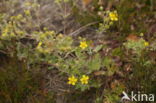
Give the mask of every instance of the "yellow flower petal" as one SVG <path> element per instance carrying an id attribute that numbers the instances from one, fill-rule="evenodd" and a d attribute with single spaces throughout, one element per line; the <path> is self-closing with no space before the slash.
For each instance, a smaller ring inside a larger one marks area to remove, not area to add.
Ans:
<path id="1" fill-rule="evenodd" d="M 147 42 L 144 43 L 145 46 L 149 46 L 149 43 Z"/>

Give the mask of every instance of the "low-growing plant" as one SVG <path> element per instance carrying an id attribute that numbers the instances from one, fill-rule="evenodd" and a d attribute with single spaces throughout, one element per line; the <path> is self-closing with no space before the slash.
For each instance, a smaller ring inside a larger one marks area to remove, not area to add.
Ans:
<path id="1" fill-rule="evenodd" d="M 93 28 L 96 34 L 107 35 L 100 40 L 96 40 L 93 38 L 78 37 L 76 33 L 73 38 L 71 34 L 68 35 L 65 29 L 60 32 L 52 29 L 43 25 L 39 21 L 40 17 L 39 13 L 40 9 L 40 5 L 35 1 L 23 1 L 23 8 L 18 12 L 14 11 L 12 15 L 5 13 L 0 13 L 0 58 L 1 54 L 9 61 L 7 65 L 7 60 L 1 60 L 3 65 L 0 64 L 0 102 L 17 103 L 21 103 L 33 101 L 29 103 L 50 103 L 57 100 L 52 97 L 56 97 L 55 92 L 48 91 L 44 91 L 41 86 L 42 79 L 47 75 L 42 71 L 58 71 L 59 76 L 64 78 L 61 82 L 68 86 L 65 88 L 70 90 L 68 92 L 77 96 L 87 91 L 96 91 L 95 98 L 95 103 L 116 103 L 120 101 L 120 94 L 125 91 L 141 90 L 145 92 L 155 92 L 155 57 L 155 42 L 149 41 L 143 33 L 139 34 L 139 36 L 131 34 L 126 38 L 127 33 L 134 32 L 130 30 L 130 24 L 126 24 L 126 22 L 130 23 L 127 18 L 128 13 L 127 11 L 133 12 L 135 6 L 131 9 L 126 6 L 126 10 L 121 10 L 121 6 L 127 3 L 131 3 L 133 1 L 122 1 L 116 11 L 115 9 L 105 10 L 103 4 L 98 4 L 98 0 L 92 2 L 94 9 L 87 12 L 87 6 L 85 10 L 83 10 L 85 8 L 79 8 L 76 1 L 68 0 L 55 0 L 56 5 L 63 9 L 65 4 L 65 15 L 63 19 L 67 19 L 66 9 L 68 2 L 71 7 L 71 15 L 74 15 L 76 20 L 80 24 L 86 24 L 95 22 Z M 109 36 L 109 28 L 113 27 L 117 22 L 118 24 L 112 33 L 115 34 Z M 135 32 L 139 32 L 143 30 L 135 30 Z M 113 32 L 118 31 L 117 35 Z M 120 35 L 123 31 L 124 35 Z M 37 100 L 41 95 L 41 99 Z M 126 12 L 127 14 L 121 14 Z M 148 55 L 154 55 L 153 57 Z"/>

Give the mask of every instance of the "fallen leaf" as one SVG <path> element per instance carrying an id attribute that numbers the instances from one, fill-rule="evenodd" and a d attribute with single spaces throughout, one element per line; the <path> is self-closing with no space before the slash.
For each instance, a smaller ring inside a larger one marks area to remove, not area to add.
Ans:
<path id="1" fill-rule="evenodd" d="M 125 39 L 128 40 L 137 41 L 141 38 L 137 37 L 135 34 L 132 34 L 128 35 L 129 36 Z"/>

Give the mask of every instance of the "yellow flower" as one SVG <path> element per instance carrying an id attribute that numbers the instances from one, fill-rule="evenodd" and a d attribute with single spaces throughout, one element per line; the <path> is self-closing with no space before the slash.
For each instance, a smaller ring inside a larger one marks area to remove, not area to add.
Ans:
<path id="1" fill-rule="evenodd" d="M 109 18 L 113 21 L 118 21 L 118 15 L 116 11 L 111 12 L 109 14 Z"/>
<path id="2" fill-rule="evenodd" d="M 82 41 L 84 42 L 80 42 L 80 48 L 84 49 L 88 47 L 88 46 L 86 42 L 87 41 Z"/>
<path id="3" fill-rule="evenodd" d="M 149 43 L 148 42 L 144 42 L 145 47 L 146 46 L 149 46 Z"/>
<path id="4" fill-rule="evenodd" d="M 88 84 L 89 77 L 85 75 L 84 74 L 80 80 L 82 84 Z"/>
<path id="5" fill-rule="evenodd" d="M 68 84 L 75 85 L 78 80 L 75 76 L 72 76 L 68 78 Z"/>
<path id="6" fill-rule="evenodd" d="M 31 15 L 30 10 L 24 10 L 24 12 L 26 15 L 30 15 L 30 13 Z"/>

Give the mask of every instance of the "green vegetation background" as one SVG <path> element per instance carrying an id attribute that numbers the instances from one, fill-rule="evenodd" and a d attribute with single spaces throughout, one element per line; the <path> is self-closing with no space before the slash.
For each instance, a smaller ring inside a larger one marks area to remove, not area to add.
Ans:
<path id="1" fill-rule="evenodd" d="M 156 0 L 81 0 L 54 0 L 22 0 L 1 0 L 0 3 L 0 103 L 119 103 L 121 98 L 122 91 L 126 91 L 128 93 L 131 91 L 147 93 L 156 93 L 156 6 Z M 85 74 L 89 76 L 89 82 L 86 86 L 79 83 L 74 86 L 67 84 L 69 76 L 75 75 L 78 78 Z M 107 15 L 101 16 L 102 11 L 117 11 L 119 20 L 111 25 L 104 25 L 107 23 L 106 19 Z M 87 40 L 87 48 L 83 50 L 79 47 L 80 42 L 83 42 Z M 144 44 L 145 40 L 148 44 L 148 48 Z M 24 5 L 25 2 L 31 2 L 26 4 L 26 8 Z M 3 36 L 5 31 L 7 36 Z M 103 25 L 100 27 L 100 23 Z"/>

